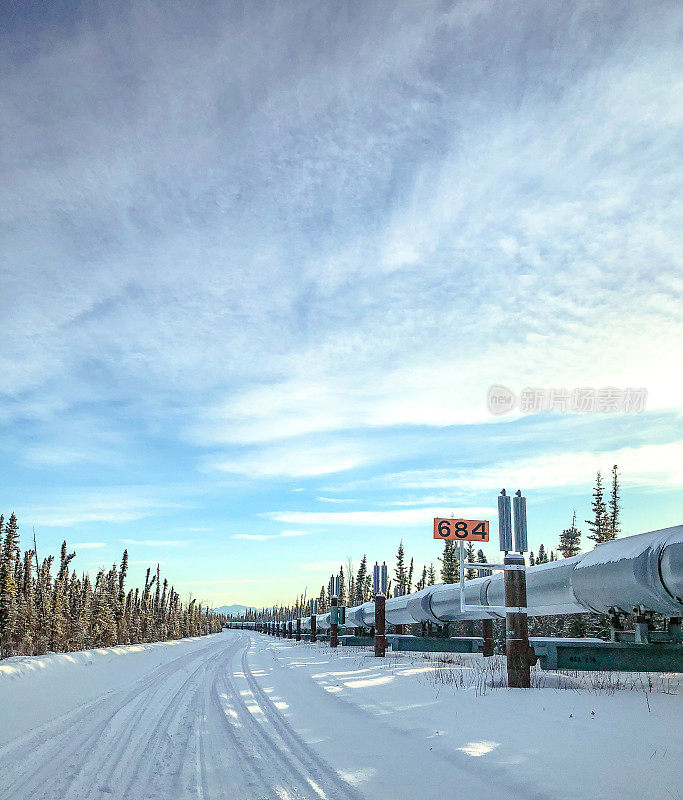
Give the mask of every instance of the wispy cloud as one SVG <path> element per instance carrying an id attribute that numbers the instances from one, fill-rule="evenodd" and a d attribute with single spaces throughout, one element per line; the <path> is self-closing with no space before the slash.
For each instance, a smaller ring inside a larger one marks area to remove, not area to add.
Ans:
<path id="1" fill-rule="evenodd" d="M 351 503 L 358 502 L 354 499 L 344 498 L 334 498 L 319 496 L 316 499 L 321 502 L 337 504 Z"/>
<path id="2" fill-rule="evenodd" d="M 162 539 L 149 539 L 143 540 L 123 538 L 119 540 L 123 544 L 131 546 L 141 546 L 148 547 L 146 546 L 161 547 L 185 547 L 190 543 L 186 541 Z"/>
<path id="3" fill-rule="evenodd" d="M 376 488 L 412 489 L 448 489 L 458 493 L 495 493 L 505 486 L 511 489 L 551 489 L 592 485 L 597 470 L 609 471 L 614 463 L 618 465 L 624 485 L 654 488 L 673 488 L 683 486 L 683 440 L 664 444 L 611 449 L 606 452 L 584 451 L 565 451 L 506 461 L 484 467 L 470 467 L 458 469 L 433 469 L 413 470 L 376 477 L 374 483 Z M 427 502 L 436 502 L 432 496 L 421 499 L 398 501 L 398 505 L 417 505 Z"/>
<path id="4" fill-rule="evenodd" d="M 275 511 L 267 514 L 271 519 L 301 525 L 323 525 L 372 527 L 385 526 L 411 526 L 422 523 L 428 526 L 434 517 L 449 517 L 453 515 L 458 518 L 472 519 L 489 518 L 496 515 L 496 509 L 491 507 L 428 507 L 416 509 L 373 510 L 342 512 L 307 512 Z"/>
<path id="5" fill-rule="evenodd" d="M 257 534 L 241 533 L 235 534 L 233 538 L 240 539 L 258 541 L 270 540 L 278 538 L 283 538 L 307 536 L 312 534 L 312 531 L 300 530 L 284 530 L 277 534 Z"/>
<path id="6" fill-rule="evenodd" d="M 105 547 L 107 545 L 103 542 L 76 542 L 69 545 L 71 547 L 79 549 L 96 549 Z"/>
<path id="7" fill-rule="evenodd" d="M 51 527 L 65 527 L 91 523 L 125 523 L 163 514 L 180 507 L 180 503 L 162 498 L 143 495 L 138 487 L 107 487 L 97 491 L 88 490 L 70 491 L 65 493 L 66 497 L 50 505 L 27 505 L 20 509 L 24 524 Z"/>
<path id="8" fill-rule="evenodd" d="M 208 579 L 177 581 L 177 586 L 196 585 L 219 585 L 242 584 L 258 584 L 263 582 L 263 578 L 220 578 L 216 579 Z"/>
<path id="9" fill-rule="evenodd" d="M 375 458 L 365 443 L 357 440 L 341 441 L 329 441 L 321 443 L 302 442 L 296 447 L 275 445 L 260 447 L 239 455 L 228 458 L 221 457 L 208 459 L 206 463 L 207 468 L 223 472 L 235 473 L 255 478 L 261 478 L 283 476 L 320 476 L 350 470 L 367 463 Z"/>

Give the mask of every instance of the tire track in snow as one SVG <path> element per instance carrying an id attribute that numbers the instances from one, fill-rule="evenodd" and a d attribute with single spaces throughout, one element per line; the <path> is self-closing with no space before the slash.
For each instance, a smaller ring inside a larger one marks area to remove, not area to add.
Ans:
<path id="1" fill-rule="evenodd" d="M 4 749 L 0 756 L 0 800 L 126 800 L 160 799 L 233 800 L 360 800 L 361 796 L 345 782 L 298 736 L 257 683 L 246 657 L 252 638 L 239 634 L 214 640 L 208 646 L 161 665 L 126 689 L 107 693 L 70 712 L 49 721 Z"/>
<path id="2" fill-rule="evenodd" d="M 237 670 L 226 671 L 225 678 L 237 707 L 239 723 L 250 731 L 250 738 L 264 751 L 266 768 L 271 772 L 270 782 L 279 788 L 278 798 L 300 797 L 315 800 L 360 800 L 361 796 L 347 784 L 316 754 L 311 750 L 291 728 L 263 691 L 256 684 L 247 664 L 246 655 L 252 637 L 247 637 L 246 645 L 243 649 Z M 235 683 L 238 677 L 244 678 L 247 688 L 246 694 L 252 701 L 249 705 Z"/>
<path id="3" fill-rule="evenodd" d="M 173 721 L 193 700 L 199 689 L 197 676 L 206 671 L 207 663 L 218 659 L 223 655 L 221 649 L 206 661 L 202 658 L 201 663 L 187 675 L 180 685 L 169 690 L 162 684 L 145 697 L 140 697 L 129 718 L 122 722 L 126 733 L 122 740 L 117 742 L 112 756 L 109 752 L 107 741 L 98 742 L 97 749 L 101 754 L 95 767 L 100 791 L 117 798 L 138 797 L 145 788 L 152 770 L 157 767 L 160 751 Z M 86 794 L 87 786 L 80 788 L 76 780 L 69 788 L 65 800 L 78 800 Z M 82 777 L 86 782 L 92 777 L 93 765 L 88 765 L 83 771 Z M 117 736 L 115 730 L 109 738 Z M 130 769 L 131 764 L 135 764 L 135 769 Z"/>
<path id="4" fill-rule="evenodd" d="M 330 800 L 362 800 L 362 796 L 339 776 L 303 739 L 291 726 L 258 683 L 248 663 L 248 648 L 244 648 L 241 661 L 242 670 L 251 691 L 263 712 L 266 721 L 270 723 L 282 747 L 293 755 L 310 775 L 316 777 L 315 783 L 324 793 L 316 792 L 319 797 L 326 797 Z"/>
<path id="5" fill-rule="evenodd" d="M 164 686 L 167 678 L 189 663 L 205 657 L 215 646 L 213 642 L 209 647 L 186 654 L 158 668 L 135 683 L 132 689 L 106 694 L 87 704 L 79 711 L 69 713 L 49 722 L 19 740 L 10 748 L 4 748 L 0 761 L 0 800 L 26 800 L 44 796 L 50 786 L 48 797 L 67 797 L 71 787 L 83 770 L 89 768 L 92 774 L 92 756 L 102 737 L 118 715 L 134 702 L 134 709 L 144 711 L 145 705 L 159 688 Z M 81 763 L 75 774 L 64 770 L 64 765 L 77 758 Z M 23 754 L 19 764 L 10 758 L 18 749 Z M 95 796 L 100 797 L 110 794 L 98 792 Z"/>

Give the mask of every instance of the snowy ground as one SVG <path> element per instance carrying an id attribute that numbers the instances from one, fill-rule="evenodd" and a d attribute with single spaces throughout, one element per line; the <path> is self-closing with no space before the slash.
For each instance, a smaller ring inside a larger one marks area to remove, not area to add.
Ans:
<path id="1" fill-rule="evenodd" d="M 89 798 L 239 800 L 347 800 L 401 798 L 525 799 L 683 798 L 683 700 L 677 678 L 657 682 L 654 692 L 640 691 L 642 678 L 618 680 L 632 689 L 617 689 L 612 680 L 600 680 L 608 689 L 552 688 L 583 681 L 539 673 L 543 687 L 526 691 L 497 688 L 496 665 L 477 657 L 458 658 L 455 664 L 398 653 L 380 664 L 367 652 L 279 640 L 252 633 L 229 630 L 214 636 L 177 642 L 0 661 L 0 800 L 83 800 Z"/>

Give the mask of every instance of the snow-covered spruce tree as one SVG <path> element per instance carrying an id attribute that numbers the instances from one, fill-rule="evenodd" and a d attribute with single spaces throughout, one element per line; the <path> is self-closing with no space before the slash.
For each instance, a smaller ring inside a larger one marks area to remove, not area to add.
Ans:
<path id="1" fill-rule="evenodd" d="M 442 562 L 441 571 L 441 578 L 443 583 L 456 583 L 459 579 L 459 563 L 457 549 L 453 541 L 447 540 L 444 543 L 444 548 L 443 553 L 439 560 Z"/>
<path id="2" fill-rule="evenodd" d="M 591 519 L 585 521 L 588 525 L 590 532 L 588 538 L 592 540 L 597 544 L 607 541 L 614 538 L 611 533 L 610 521 L 604 500 L 604 492 L 601 473 L 599 470 L 596 476 L 596 482 L 593 491 L 593 498 L 591 506 L 593 515 Z"/>
<path id="3" fill-rule="evenodd" d="M 94 646 L 105 647 L 110 646 L 116 643 L 116 623 L 114 615 L 114 609 L 111 603 L 111 595 L 108 590 L 106 573 L 102 568 L 97 575 L 93 596 L 91 633 Z"/>
<path id="4" fill-rule="evenodd" d="M 16 517 L 13 512 L 6 524 L 0 521 L 0 539 L 2 546 L 0 553 L 0 656 L 5 656 L 13 654 L 17 643 L 16 638 L 19 625 L 18 588 L 16 577 L 16 566 L 20 558 L 18 525 Z"/>
<path id="5" fill-rule="evenodd" d="M 578 554 L 581 548 L 580 546 L 581 532 L 576 526 L 576 510 L 574 510 L 570 528 L 563 530 L 561 534 L 558 549 L 565 558 L 571 557 Z"/>
<path id="6" fill-rule="evenodd" d="M 92 622 L 92 605 L 93 593 L 92 586 L 89 575 L 85 574 L 82 580 L 80 590 L 80 596 L 78 608 L 78 618 L 75 636 L 75 640 L 77 645 L 77 649 L 86 649 L 92 646 L 92 638 L 91 634 Z"/>
<path id="7" fill-rule="evenodd" d="M 546 551 L 545 546 L 542 542 L 539 546 L 538 551 L 536 558 L 535 563 L 538 564 L 548 563 L 549 559 L 547 552 Z"/>

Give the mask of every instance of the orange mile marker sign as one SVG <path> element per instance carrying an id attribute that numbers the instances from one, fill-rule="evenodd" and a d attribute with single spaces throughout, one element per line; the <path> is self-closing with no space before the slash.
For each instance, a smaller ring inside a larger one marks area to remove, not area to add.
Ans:
<path id="1" fill-rule="evenodd" d="M 488 520 L 470 520 L 443 518 L 434 518 L 434 539 L 462 541 L 466 541 L 489 542 L 489 524 Z"/>

